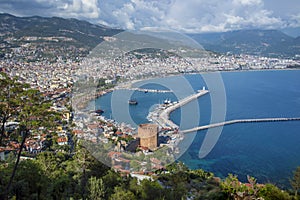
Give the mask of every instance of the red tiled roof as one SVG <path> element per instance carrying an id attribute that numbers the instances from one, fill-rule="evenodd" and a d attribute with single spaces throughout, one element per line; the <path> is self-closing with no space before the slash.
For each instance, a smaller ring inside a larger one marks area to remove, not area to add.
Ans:
<path id="1" fill-rule="evenodd" d="M 73 130 L 73 134 L 78 135 L 78 134 L 82 134 L 85 133 L 81 130 Z"/>
<path id="2" fill-rule="evenodd" d="M 112 158 L 114 155 L 118 155 L 119 156 L 123 154 L 119 152 L 117 152 L 112 151 L 108 153 L 108 156 Z"/>
<path id="3" fill-rule="evenodd" d="M 9 146 L 15 149 L 19 149 L 20 148 L 20 144 L 16 142 L 12 141 L 9 143 Z"/>
<path id="4" fill-rule="evenodd" d="M 58 143 L 63 142 L 67 142 L 67 138 L 65 137 L 59 137 L 57 140 Z"/>
<path id="5" fill-rule="evenodd" d="M 116 131 L 116 133 L 114 134 L 118 135 L 122 135 L 124 134 L 120 131 Z"/>
<path id="6" fill-rule="evenodd" d="M 127 138 L 130 137 L 126 134 L 124 134 L 120 137 L 125 138 Z"/>
<path id="7" fill-rule="evenodd" d="M 90 124 L 86 126 L 90 129 L 96 129 L 100 126 L 97 124 Z"/>
<path id="8" fill-rule="evenodd" d="M 129 170 L 125 170 L 121 169 L 119 170 L 121 173 L 130 174 L 130 171 Z"/>
<path id="9" fill-rule="evenodd" d="M 142 175 L 146 174 L 142 171 L 138 171 L 134 172 L 134 174 Z"/>
<path id="10" fill-rule="evenodd" d="M 147 151 L 145 150 L 149 150 L 149 148 L 148 147 L 140 146 L 139 148 L 142 150 Z"/>
<path id="11" fill-rule="evenodd" d="M 160 165 L 161 163 L 161 161 L 156 158 L 150 158 L 150 161 L 154 163 L 155 164 L 156 164 Z"/>
<path id="12" fill-rule="evenodd" d="M 122 169 L 122 166 L 120 165 L 114 165 L 113 168 L 116 169 Z"/>

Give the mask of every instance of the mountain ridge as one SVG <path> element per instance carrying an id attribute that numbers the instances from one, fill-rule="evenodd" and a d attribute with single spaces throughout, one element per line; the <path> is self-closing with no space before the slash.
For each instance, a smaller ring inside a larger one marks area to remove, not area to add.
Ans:
<path id="1" fill-rule="evenodd" d="M 26 17 L 18 17 L 10 14 L 2 13 L 0 16 L 0 40 L 1 46 L 10 47 L 19 46 L 23 44 L 29 43 L 28 37 L 59 37 L 68 38 L 55 44 L 52 41 L 51 45 L 56 45 L 74 46 L 78 48 L 84 48 L 88 51 L 92 49 L 97 45 L 103 41 L 105 36 L 112 36 L 123 31 L 124 30 L 111 28 L 103 25 L 98 25 L 85 21 L 72 18 L 67 19 L 58 17 L 42 17 L 38 16 Z M 286 34 L 279 30 L 270 30 L 251 29 L 247 30 L 239 30 L 217 33 L 206 33 L 186 34 L 190 37 L 202 45 L 207 50 L 219 53 L 246 54 L 258 55 L 260 56 L 293 58 L 298 55 L 300 55 L 300 37 L 295 38 Z M 43 40 L 41 44 L 46 44 Z M 37 39 L 36 43 L 41 42 Z"/>
<path id="2" fill-rule="evenodd" d="M 300 53 L 300 40 L 298 38 L 294 38 L 278 30 L 265 30 L 253 29 L 251 30 L 239 30 L 227 32 L 219 33 L 210 33 L 190 34 L 188 35 L 202 45 L 205 49 L 221 53 L 241 53 L 258 55 L 262 56 L 279 57 L 293 57 Z"/>
<path id="3" fill-rule="evenodd" d="M 110 28 L 104 26 L 96 25 L 89 22 L 80 20 L 73 18 L 68 19 L 57 17 L 42 17 L 38 16 L 26 17 L 17 17 L 6 13 L 4 14 L 0 14 L 0 26 L 1 38 L 4 39 L 11 36 L 15 37 L 16 39 L 20 39 L 25 36 L 36 37 L 65 37 L 74 39 L 79 47 L 85 47 L 90 49 L 94 47 L 98 44 L 103 41 L 103 37 L 107 36 L 111 36 L 117 34 L 123 30 Z"/>

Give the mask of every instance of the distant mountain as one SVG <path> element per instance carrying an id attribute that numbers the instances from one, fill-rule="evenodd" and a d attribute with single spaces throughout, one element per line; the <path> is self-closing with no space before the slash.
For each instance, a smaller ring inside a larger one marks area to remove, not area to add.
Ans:
<path id="1" fill-rule="evenodd" d="M 49 18 L 36 16 L 32 17 L 18 17 L 8 14 L 0 14 L 0 38 L 4 41 L 8 38 L 12 37 L 16 40 L 21 40 L 25 37 L 62 37 L 69 38 L 69 41 L 72 41 L 72 45 L 79 47 L 89 48 L 89 49 L 94 47 L 102 41 L 104 36 L 111 36 L 116 34 L 120 32 L 121 30 L 106 27 L 92 24 L 88 22 L 75 19 L 67 19 L 56 17 Z"/>
<path id="2" fill-rule="evenodd" d="M 293 57 L 298 54 L 300 54 L 300 42 L 298 38 L 294 38 L 283 33 L 283 32 L 275 30 L 238 30 L 240 31 L 235 31 L 220 33 L 191 34 L 188 34 L 205 48 L 205 49 L 221 53 L 241 53 L 259 55 L 263 56 L 280 57 Z"/>
<path id="3" fill-rule="evenodd" d="M 0 14 L 0 56 L 4 55 L 5 49 L 10 49 L 21 46 L 33 49 L 48 46 L 40 51 L 44 57 L 46 55 L 45 50 L 53 51 L 53 49 L 59 49 L 61 56 L 70 50 L 68 49 L 81 48 L 79 55 L 85 55 L 98 44 L 103 41 L 105 36 L 112 36 L 123 31 L 104 26 L 92 24 L 88 22 L 75 19 L 67 19 L 56 17 L 49 18 L 36 16 L 30 17 L 18 17 L 8 14 Z M 219 53 L 241 53 L 277 57 L 293 57 L 300 54 L 300 37 L 294 38 L 280 31 L 274 30 L 241 30 L 222 33 L 188 34 L 203 46 L 207 50 Z M 73 57 L 78 53 L 75 49 Z M 52 52 L 51 56 L 55 54 Z M 28 47 L 29 43 L 31 47 Z"/>
<path id="4" fill-rule="evenodd" d="M 300 35 L 300 27 L 288 27 L 290 28 L 286 28 L 279 30 L 286 34 L 292 37 L 299 37 Z"/>

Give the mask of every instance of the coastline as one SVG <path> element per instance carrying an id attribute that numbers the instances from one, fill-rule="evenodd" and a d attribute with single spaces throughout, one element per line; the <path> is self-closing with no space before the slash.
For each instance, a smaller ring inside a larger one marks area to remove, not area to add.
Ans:
<path id="1" fill-rule="evenodd" d="M 244 72 L 259 71 L 290 71 L 290 69 L 279 69 L 281 70 L 275 69 L 271 70 L 267 69 L 268 70 L 242 70 L 228 71 L 225 72 Z M 137 80 L 134 82 L 146 80 L 144 79 L 139 79 L 141 80 Z M 200 73 L 192 73 L 195 74 L 202 74 Z M 208 72 L 206 73 L 210 73 L 212 72 Z M 253 175 L 255 175 L 254 172 Z M 174 75 L 177 76 L 179 75 Z M 149 77 L 148 80 L 150 79 Z M 293 68 L 292 70 L 294 70 Z M 297 71 L 299 71 L 298 69 Z M 190 72 L 189 74 L 191 74 Z M 172 76 L 174 76 L 173 74 Z M 152 77 L 151 79 L 153 79 Z"/>
<path id="2" fill-rule="evenodd" d="M 282 68 L 278 69 L 247 69 L 229 70 L 220 70 L 212 71 L 214 70 L 207 71 L 203 71 L 186 73 L 168 74 L 164 75 L 149 77 L 138 79 L 133 80 L 131 81 L 127 81 L 120 84 L 127 84 L 130 86 L 128 87 L 120 87 L 120 85 L 118 84 L 113 88 L 116 89 L 128 89 L 132 88 L 133 85 L 140 82 L 156 79 L 162 78 L 166 78 L 180 76 L 198 74 L 202 75 L 201 74 L 217 73 L 221 73 L 240 72 L 251 72 L 270 71 L 300 71 L 300 68 L 296 69 L 290 68 Z"/>
<path id="3" fill-rule="evenodd" d="M 284 68 L 282 69 L 256 69 L 228 70 L 221 70 L 223 71 L 218 70 L 214 71 L 202 71 L 189 73 L 185 73 L 169 74 L 143 78 L 134 80 L 117 83 L 113 88 L 106 89 L 102 91 L 97 92 L 97 94 L 95 90 L 95 95 L 87 95 L 80 101 L 80 105 L 79 109 L 82 110 L 86 109 L 88 105 L 89 105 L 91 101 L 94 101 L 99 98 L 116 90 L 122 89 L 126 90 L 127 89 L 132 89 L 134 85 L 135 84 L 141 82 L 162 78 L 166 78 L 180 76 L 198 74 L 219 73 L 226 73 L 231 72 L 229 73 L 235 72 L 233 73 L 244 72 L 250 72 L 271 71 L 300 71 L 300 67 L 299 69 L 289 68 Z"/>
<path id="4" fill-rule="evenodd" d="M 235 72 L 233 73 L 244 72 L 250 72 L 271 71 L 292 71 L 297 70 L 295 71 L 300 71 L 300 67 L 299 69 L 288 68 L 285 68 L 281 69 L 248 69 L 230 70 L 202 71 L 189 73 L 185 73 L 169 74 L 143 78 L 134 80 L 117 83 L 113 88 L 106 89 L 97 93 L 95 91 L 95 95 L 86 97 L 81 101 L 81 104 L 80 109 L 86 109 L 90 102 L 94 101 L 98 98 L 99 98 L 116 90 L 124 89 L 124 90 L 133 88 L 134 84 L 141 82 L 157 79 L 162 78 L 166 78 L 180 76 L 188 75 L 199 74 L 220 73 L 230 73 Z"/>

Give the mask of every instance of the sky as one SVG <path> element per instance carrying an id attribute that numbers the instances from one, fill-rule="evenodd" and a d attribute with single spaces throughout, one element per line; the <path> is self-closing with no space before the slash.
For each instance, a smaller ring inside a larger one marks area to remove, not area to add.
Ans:
<path id="1" fill-rule="evenodd" d="M 0 12 L 5 13 L 9 13 L 18 16 L 31 16 L 36 15 L 50 17 L 55 16 L 67 18 L 74 18 L 86 20 L 97 24 L 101 24 L 112 27 L 133 30 L 161 28 L 189 33 L 210 32 L 220 32 L 243 29 L 280 29 L 300 27 L 300 0 L 0 0 Z"/>

